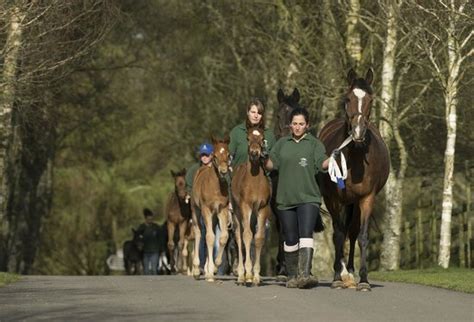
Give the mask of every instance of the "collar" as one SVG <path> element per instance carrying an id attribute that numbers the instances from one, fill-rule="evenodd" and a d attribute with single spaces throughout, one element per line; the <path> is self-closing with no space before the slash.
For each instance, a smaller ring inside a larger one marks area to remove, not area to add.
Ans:
<path id="1" fill-rule="evenodd" d="M 292 141 L 296 143 L 298 143 L 302 141 L 303 140 L 307 140 L 309 139 L 308 134 L 309 133 L 305 133 L 302 137 L 297 140 L 293 138 L 294 137 L 290 134 L 288 137 L 288 141 Z"/>

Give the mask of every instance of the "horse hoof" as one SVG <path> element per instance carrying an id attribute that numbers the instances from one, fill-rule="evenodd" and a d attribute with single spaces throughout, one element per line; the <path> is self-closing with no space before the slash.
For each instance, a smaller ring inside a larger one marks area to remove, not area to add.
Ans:
<path id="1" fill-rule="evenodd" d="M 283 275 L 277 275 L 276 277 L 276 281 L 279 282 L 287 282 L 287 276 Z"/>
<path id="2" fill-rule="evenodd" d="M 207 283 L 208 282 L 212 282 L 210 283 L 215 282 L 215 279 L 213 277 L 210 277 L 206 278 Z"/>
<path id="3" fill-rule="evenodd" d="M 331 288 L 334 289 L 343 289 L 344 287 L 344 283 L 342 281 L 336 280 L 338 281 L 333 281 L 332 285 L 331 283 Z"/>
<path id="4" fill-rule="evenodd" d="M 367 292 L 367 291 L 371 291 L 371 287 L 369 283 L 359 283 L 356 290 L 358 291 Z"/>

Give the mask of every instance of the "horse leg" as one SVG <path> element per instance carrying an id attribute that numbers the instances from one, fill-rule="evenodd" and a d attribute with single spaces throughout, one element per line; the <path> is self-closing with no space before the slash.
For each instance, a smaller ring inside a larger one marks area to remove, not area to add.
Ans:
<path id="1" fill-rule="evenodd" d="M 359 232 L 360 224 L 360 212 L 358 203 L 346 207 L 346 226 L 348 229 L 350 245 L 348 261 L 347 269 L 348 273 L 343 279 L 345 289 L 346 288 L 356 288 L 357 284 L 355 281 L 354 274 L 355 269 L 354 267 L 355 245 Z"/>
<path id="2" fill-rule="evenodd" d="M 186 238 L 184 238 L 183 245 L 182 257 L 183 259 L 183 272 L 189 275 L 188 258 L 188 246 L 189 240 Z"/>
<path id="3" fill-rule="evenodd" d="M 370 216 L 372 212 L 375 201 L 375 194 L 371 194 L 362 200 L 359 201 L 361 217 L 360 215 L 360 231 L 358 237 L 358 242 L 361 254 L 360 257 L 360 268 L 359 272 L 360 280 L 356 290 L 361 291 L 370 291 L 371 287 L 368 281 L 367 258 L 368 236 L 368 225 Z"/>
<path id="4" fill-rule="evenodd" d="M 257 223 L 257 230 L 255 236 L 255 259 L 253 271 L 254 272 L 253 285 L 258 286 L 261 282 L 260 272 L 261 268 L 260 262 L 261 258 L 261 253 L 265 240 L 265 232 L 266 226 L 265 228 L 266 221 L 270 214 L 270 208 L 268 205 L 263 208 L 259 210 L 258 214 Z"/>
<path id="5" fill-rule="evenodd" d="M 215 267 L 213 255 L 213 247 L 215 240 L 215 236 L 214 232 L 213 227 L 212 213 L 210 209 L 206 207 L 204 207 L 201 209 L 206 229 L 206 237 L 207 255 L 207 259 L 205 269 L 206 273 L 205 274 L 206 281 L 210 282 L 214 282 L 214 273 Z"/>
<path id="6" fill-rule="evenodd" d="M 182 272 L 181 273 L 185 272 L 186 267 L 185 260 L 183 257 L 184 247 L 185 236 L 187 225 L 187 221 L 184 221 L 179 224 L 179 233 L 178 250 L 177 262 L 178 272 Z"/>
<path id="7" fill-rule="evenodd" d="M 229 214 L 228 208 L 224 207 L 218 215 L 219 224 L 220 230 L 219 246 L 216 258 L 216 265 L 217 267 L 221 266 L 222 262 L 223 253 L 224 253 L 229 236 L 228 232 L 228 228 Z"/>
<path id="8" fill-rule="evenodd" d="M 193 267 L 192 274 L 195 279 L 199 279 L 200 273 L 200 265 L 199 252 L 199 248 L 201 237 L 201 231 L 199 226 L 199 222 L 193 206 L 192 216 L 192 220 L 193 220 L 192 226 L 194 234 L 194 243 L 193 260 L 193 264 L 192 262 Z"/>
<path id="9" fill-rule="evenodd" d="M 253 235 L 250 225 L 251 225 L 251 220 L 252 210 L 249 205 L 243 203 L 241 206 L 242 213 L 243 235 L 243 240 L 245 247 L 245 277 L 246 283 L 252 283 L 253 279 L 252 264 L 251 251 L 251 247 Z"/>
<path id="10" fill-rule="evenodd" d="M 334 279 L 331 288 L 338 289 L 345 287 L 342 281 L 341 273 L 345 270 L 344 258 L 343 260 L 344 252 L 345 230 L 340 218 L 340 208 L 333 207 L 329 206 L 329 203 L 326 203 L 328 209 L 332 216 L 334 233 L 333 234 L 333 241 L 335 248 L 334 274 Z"/>
<path id="11" fill-rule="evenodd" d="M 237 282 L 238 285 L 243 285 L 245 282 L 245 276 L 244 278 L 245 273 L 243 261 L 242 240 L 242 232 L 241 221 L 236 219 L 235 224 L 235 237 L 237 245 L 238 251 L 238 264 L 237 271 L 238 275 Z"/>
<path id="12" fill-rule="evenodd" d="M 171 269 L 176 271 L 175 269 L 175 265 L 174 248 L 175 250 L 174 238 L 175 230 L 176 228 L 174 223 L 168 221 L 167 225 L 168 237 L 168 248 L 170 255 L 170 261 Z"/>

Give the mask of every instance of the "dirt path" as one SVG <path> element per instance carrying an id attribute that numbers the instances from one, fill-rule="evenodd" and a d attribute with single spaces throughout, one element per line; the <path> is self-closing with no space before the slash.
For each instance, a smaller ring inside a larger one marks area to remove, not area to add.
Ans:
<path id="1" fill-rule="evenodd" d="M 197 281 L 185 276 L 139 276 L 135 277 L 119 276 L 89 277 L 54 276 L 24 276 L 22 281 L 0 288 L 0 321 L 77 321 L 81 320 L 94 321 L 241 321 L 474 321 L 474 295 L 466 294 L 428 287 L 395 283 L 373 283 L 373 292 L 361 293 L 354 290 L 331 290 L 328 281 L 322 281 L 320 287 L 310 290 L 287 289 L 267 279 L 267 285 L 256 288 L 237 287 L 233 280 L 223 280 L 212 283 Z"/>

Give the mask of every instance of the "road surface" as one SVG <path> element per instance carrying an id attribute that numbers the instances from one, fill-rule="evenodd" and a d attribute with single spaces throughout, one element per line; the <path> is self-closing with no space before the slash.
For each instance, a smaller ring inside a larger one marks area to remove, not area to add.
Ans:
<path id="1" fill-rule="evenodd" d="M 203 280 L 198 281 L 186 276 L 98 276 L 83 277 L 63 276 L 24 276 L 21 281 L 0 288 L 0 321 L 266 321 L 474 321 L 474 295 L 428 287 L 398 283 L 372 282 L 373 291 L 363 293 L 352 290 L 331 290 L 329 280 L 321 282 L 321 286 L 310 290 L 288 289 L 270 279 L 265 279 L 266 285 L 258 287 L 235 286 L 235 279 L 218 280 L 212 284 Z"/>

